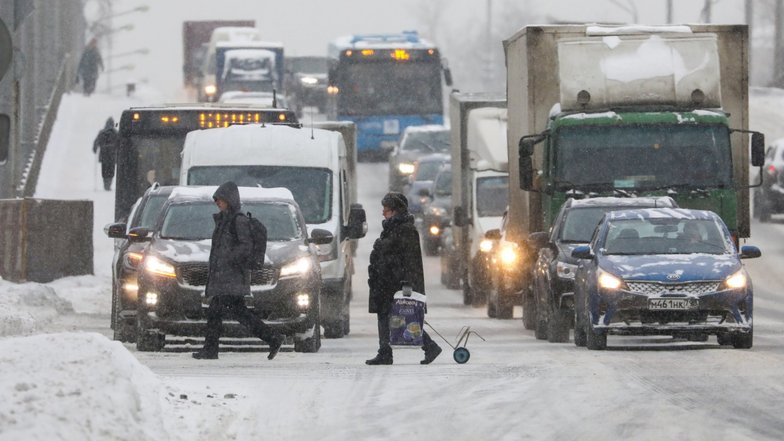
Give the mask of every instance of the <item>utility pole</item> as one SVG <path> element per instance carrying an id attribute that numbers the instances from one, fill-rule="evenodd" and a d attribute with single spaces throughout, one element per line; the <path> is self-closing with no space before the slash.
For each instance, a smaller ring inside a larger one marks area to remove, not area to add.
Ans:
<path id="1" fill-rule="evenodd" d="M 782 48 L 782 12 L 784 12 L 784 0 L 776 0 L 775 7 L 775 14 L 774 21 L 775 25 L 774 48 L 774 73 L 772 79 L 773 86 L 778 87 L 782 87 L 782 68 L 784 65 L 781 52 Z"/>
<path id="2" fill-rule="evenodd" d="M 486 28 L 485 32 L 486 44 L 486 58 L 485 66 L 483 66 L 483 73 L 482 77 L 483 87 L 486 90 L 490 88 L 493 81 L 492 68 L 493 59 L 492 40 L 492 0 L 487 0 L 486 7 Z"/>
<path id="3" fill-rule="evenodd" d="M 751 44 L 753 33 L 753 21 L 754 23 L 753 15 L 753 11 L 752 0 L 745 0 L 745 21 L 747 25 L 748 29 L 749 46 L 750 46 L 748 53 L 748 62 L 749 66 L 753 66 L 752 61 L 752 55 Z"/>
<path id="4" fill-rule="evenodd" d="M 673 0 L 667 0 L 666 13 L 667 16 L 666 19 L 667 24 L 672 24 L 673 22 Z"/>

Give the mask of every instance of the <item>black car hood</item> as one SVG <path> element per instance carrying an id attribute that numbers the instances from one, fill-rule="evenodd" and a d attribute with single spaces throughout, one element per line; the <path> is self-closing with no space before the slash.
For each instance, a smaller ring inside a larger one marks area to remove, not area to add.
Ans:
<path id="1" fill-rule="evenodd" d="M 208 262 L 211 245 L 211 239 L 196 241 L 178 240 L 158 238 L 151 242 L 148 249 L 149 252 L 173 263 Z M 265 259 L 265 265 L 270 265 L 278 267 L 287 264 L 299 257 L 309 255 L 309 248 L 302 239 L 293 241 L 268 241 Z"/>

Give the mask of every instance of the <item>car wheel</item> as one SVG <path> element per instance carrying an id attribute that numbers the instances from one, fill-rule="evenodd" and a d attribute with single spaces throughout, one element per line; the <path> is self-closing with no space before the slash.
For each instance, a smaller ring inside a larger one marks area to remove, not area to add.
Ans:
<path id="1" fill-rule="evenodd" d="M 112 285 L 112 296 L 111 311 L 112 311 L 110 319 L 110 328 L 114 330 L 116 325 L 116 320 L 118 311 L 117 300 L 118 294 L 116 284 L 113 280 Z"/>
<path id="2" fill-rule="evenodd" d="M 730 336 L 733 347 L 737 349 L 748 349 L 752 348 L 753 344 L 753 330 L 746 333 L 737 333 Z"/>
<path id="3" fill-rule="evenodd" d="M 343 321 L 341 320 L 324 323 L 324 337 L 326 338 L 333 339 L 342 338 L 344 335 Z"/>
<path id="4" fill-rule="evenodd" d="M 350 304 L 351 303 L 347 302 L 344 308 L 343 319 L 342 323 L 344 336 L 349 335 L 350 331 Z"/>
<path id="5" fill-rule="evenodd" d="M 491 289 L 491 285 L 487 279 L 487 276 L 480 271 L 479 271 L 475 265 L 474 271 L 467 274 L 467 283 L 470 287 L 471 291 L 471 302 L 474 307 L 479 307 L 486 303 L 487 299 L 487 292 Z M 475 275 L 472 278 L 471 274 Z"/>
<path id="6" fill-rule="evenodd" d="M 138 331 L 136 345 L 139 352 L 159 352 L 165 347 L 165 335 L 153 330 Z"/>
<path id="7" fill-rule="evenodd" d="M 551 312 L 548 318 L 547 327 L 547 338 L 550 343 L 563 343 L 569 341 L 570 319 L 568 312 L 556 307 Z"/>
<path id="8" fill-rule="evenodd" d="M 545 340 L 548 338 L 547 329 L 547 321 L 544 316 L 544 308 L 540 308 L 537 303 L 536 318 L 536 325 L 534 331 L 535 338 L 539 340 Z"/>
<path id="9" fill-rule="evenodd" d="M 536 304 L 531 291 L 525 289 L 523 290 L 522 307 L 522 318 L 523 324 L 525 329 L 530 330 L 535 329 L 536 325 Z"/>
<path id="10" fill-rule="evenodd" d="M 313 332 L 313 336 L 308 338 L 302 339 L 295 337 L 294 342 L 294 351 L 304 353 L 315 353 L 319 351 L 321 344 L 321 325 L 317 322 L 314 326 Z"/>
<path id="11" fill-rule="evenodd" d="M 607 334 L 604 332 L 597 332 L 593 330 L 589 323 L 586 328 L 586 345 L 589 350 L 602 350 L 606 349 L 607 343 Z"/>

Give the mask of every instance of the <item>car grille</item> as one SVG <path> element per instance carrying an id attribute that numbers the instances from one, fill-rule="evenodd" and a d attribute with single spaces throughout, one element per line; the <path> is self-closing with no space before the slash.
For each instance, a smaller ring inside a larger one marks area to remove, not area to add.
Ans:
<path id="1" fill-rule="evenodd" d="M 631 292 L 647 295 L 654 295 L 672 293 L 683 293 L 697 295 L 717 291 L 720 283 L 715 281 L 703 282 L 679 283 L 642 282 L 635 282 L 627 281 L 626 283 Z"/>
<path id="2" fill-rule="evenodd" d="M 181 281 L 186 284 L 192 286 L 205 286 L 208 278 L 208 263 L 189 263 L 178 266 L 178 275 Z M 276 268 L 269 266 L 265 266 L 260 270 L 253 270 L 251 273 L 251 285 L 271 285 L 276 284 L 278 272 Z"/>

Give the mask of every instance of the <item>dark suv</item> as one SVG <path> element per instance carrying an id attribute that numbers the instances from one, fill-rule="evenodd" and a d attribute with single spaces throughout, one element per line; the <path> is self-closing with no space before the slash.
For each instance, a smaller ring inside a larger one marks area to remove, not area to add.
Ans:
<path id="1" fill-rule="evenodd" d="M 772 214 L 784 213 L 784 142 L 781 144 L 774 144 L 768 148 L 762 170 L 762 185 L 754 190 L 753 205 L 753 215 L 761 222 L 769 222 Z"/>
<path id="2" fill-rule="evenodd" d="M 204 293 L 208 272 L 208 262 L 214 225 L 213 214 L 217 212 L 212 196 L 217 187 L 177 187 L 171 194 L 164 206 L 154 232 L 139 227 L 131 230 L 131 236 L 148 242 L 140 268 L 139 285 L 140 299 L 139 303 L 137 349 L 141 351 L 158 351 L 164 347 L 166 335 L 203 336 L 206 325 L 206 312 L 209 302 Z M 319 308 L 321 283 L 320 268 L 315 245 L 332 242 L 332 233 L 316 228 L 308 239 L 305 221 L 289 190 L 280 188 L 270 189 L 239 187 L 243 212 L 249 212 L 266 226 L 268 238 L 265 262 L 262 269 L 251 271 L 251 295 L 246 297 L 246 305 L 266 323 L 282 334 L 293 337 L 295 352 L 317 352 L 321 344 L 321 334 Z M 225 321 L 223 325 L 225 337 L 251 337 L 250 333 L 236 321 Z"/>
<path id="3" fill-rule="evenodd" d="M 529 238 L 534 249 L 539 249 L 538 259 L 533 270 L 533 293 L 535 305 L 535 335 L 537 339 L 546 339 L 551 342 L 567 342 L 569 338 L 569 330 L 572 325 L 574 316 L 574 280 L 578 259 L 572 257 L 571 251 L 578 246 L 588 244 L 597 226 L 604 214 L 610 211 L 633 208 L 678 208 L 676 203 L 671 197 L 640 197 L 630 198 L 601 197 L 577 200 L 569 198 L 562 206 L 549 233 L 532 233 Z M 576 341 L 584 336 L 575 334 Z"/>
<path id="4" fill-rule="evenodd" d="M 107 225 L 104 229 L 106 234 L 111 238 L 115 239 L 115 250 L 112 265 L 112 296 L 111 327 L 113 331 L 114 339 L 124 342 L 136 342 L 136 317 L 138 288 L 137 275 L 137 268 L 143 257 L 143 250 L 147 244 L 140 242 L 133 242 L 128 239 L 128 230 L 139 227 L 150 229 L 154 228 L 160 211 L 174 186 L 161 186 L 156 183 L 145 191 L 144 195 L 133 206 L 127 222 L 120 222 Z"/>

